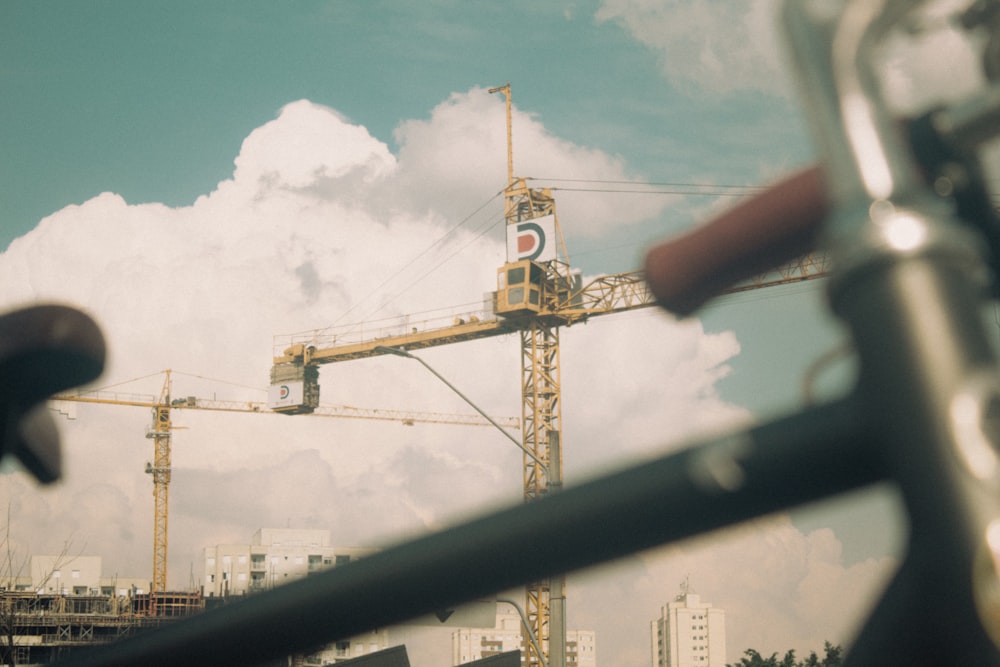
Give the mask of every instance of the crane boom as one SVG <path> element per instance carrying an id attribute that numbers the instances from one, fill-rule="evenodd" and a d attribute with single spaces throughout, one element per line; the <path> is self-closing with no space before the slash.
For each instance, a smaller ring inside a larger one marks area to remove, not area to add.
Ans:
<path id="1" fill-rule="evenodd" d="M 321 365 L 383 355 L 387 347 L 413 350 L 521 332 L 525 325 L 524 319 L 501 317 L 491 310 L 475 310 L 449 316 L 450 322 L 432 318 L 416 321 L 407 316 L 376 327 L 355 324 L 339 329 L 328 329 L 275 336 L 273 364 Z M 571 325 L 598 316 L 624 312 L 655 305 L 655 299 L 647 285 L 642 270 L 599 276 L 581 288 L 566 292 L 564 299 L 550 307 L 538 309 L 535 319 L 555 325 Z M 823 277 L 827 274 L 827 257 L 816 252 L 726 290 L 723 294 L 733 294 L 761 288 L 797 283 Z M 497 292 L 493 292 L 493 300 L 495 305 Z"/>
<path id="2" fill-rule="evenodd" d="M 172 399 L 171 371 L 167 369 L 159 397 L 101 391 L 83 391 L 54 395 L 49 405 L 62 412 L 58 405 L 59 401 L 147 408 L 153 411 L 153 426 L 145 435 L 155 443 L 153 461 L 147 464 L 146 471 L 153 479 L 154 512 L 153 573 L 150 590 L 151 614 L 156 614 L 157 594 L 166 592 L 167 574 L 169 485 L 171 480 L 171 438 L 173 410 L 199 410 L 264 414 L 274 414 L 263 401 L 229 401 L 188 396 Z M 321 417 L 395 421 L 408 425 L 424 423 L 477 426 L 495 426 L 478 414 L 457 414 L 321 405 L 312 410 L 312 416 Z M 505 428 L 520 428 L 520 420 L 515 417 L 496 417 L 493 421 Z"/>
<path id="3" fill-rule="evenodd" d="M 337 405 L 320 405 L 310 414 L 320 417 L 375 420 L 400 422 L 405 425 L 420 423 L 477 426 L 490 426 L 489 422 L 476 414 L 447 413 L 407 410 L 395 410 Z M 175 410 L 203 410 L 227 412 L 245 412 L 265 414 L 275 414 L 263 401 L 229 401 L 188 396 L 171 400 L 169 407 Z M 55 395 L 50 400 L 54 402 L 65 401 L 84 403 L 139 407 L 154 409 L 163 405 L 151 397 L 147 400 L 136 398 L 116 398 L 117 394 L 105 392 L 83 392 Z M 520 428 L 520 419 L 516 417 L 494 417 L 495 421 L 505 428 Z"/>
<path id="4" fill-rule="evenodd" d="M 319 407 L 318 365 L 382 355 L 393 349 L 412 350 L 514 333 L 519 334 L 521 347 L 522 424 L 524 497 L 527 502 L 558 489 L 562 484 L 561 401 L 559 350 L 559 329 L 591 318 L 655 305 L 655 299 L 639 271 L 602 276 L 583 286 L 579 274 L 570 269 L 568 255 L 555 212 L 555 203 L 550 190 L 529 188 L 526 179 L 514 176 L 511 124 L 510 83 L 489 90 L 504 95 L 507 112 L 508 184 L 505 190 L 505 215 L 508 253 L 507 263 L 498 269 L 496 290 L 483 310 L 456 316 L 451 321 L 416 323 L 409 317 L 387 326 L 354 325 L 336 331 L 329 329 L 276 338 L 271 375 L 272 388 L 279 386 L 282 400 L 272 399 L 269 407 L 290 414 L 311 413 Z M 565 667 L 565 578 L 560 576 L 526 584 L 526 622 L 541 646 L 542 656 L 533 643 L 526 643 L 524 664 L 528 667 Z M 734 292 L 808 280 L 826 274 L 826 257 L 811 255 L 728 290 Z"/>

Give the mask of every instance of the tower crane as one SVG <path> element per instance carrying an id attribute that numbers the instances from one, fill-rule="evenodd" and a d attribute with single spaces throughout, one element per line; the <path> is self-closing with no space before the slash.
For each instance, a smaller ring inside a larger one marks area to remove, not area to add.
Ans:
<path id="1" fill-rule="evenodd" d="M 153 425 L 145 436 L 154 442 L 154 458 L 146 467 L 146 473 L 152 475 L 154 503 L 153 573 L 150 593 L 155 605 L 155 594 L 166 592 L 168 535 L 168 489 L 171 478 L 171 415 L 173 410 L 201 410 L 266 414 L 274 414 L 266 403 L 254 401 L 229 401 L 186 396 L 172 399 L 172 370 L 166 370 L 161 391 L 157 399 L 105 391 L 84 391 L 54 395 L 51 400 L 148 408 L 153 412 Z M 498 417 L 493 419 L 495 424 L 477 415 L 377 409 L 345 406 L 317 405 L 310 414 L 317 417 L 346 418 L 400 422 L 405 425 L 425 423 L 477 426 L 497 426 L 518 429 L 521 421 L 514 417 Z"/>
<path id="2" fill-rule="evenodd" d="M 570 268 L 550 188 L 530 188 L 526 179 L 513 174 L 510 83 L 489 90 L 505 97 L 507 123 L 508 181 L 504 197 L 507 238 L 507 262 L 497 271 L 497 285 L 487 309 L 466 313 L 442 324 L 428 320 L 422 328 L 407 316 L 400 323 L 379 328 L 357 325 L 275 337 L 271 385 L 295 383 L 297 399 L 274 408 L 287 414 L 308 414 L 317 408 L 319 396 L 318 366 L 390 353 L 395 349 L 412 350 L 515 333 L 520 337 L 521 358 L 523 473 L 525 501 L 530 501 L 559 489 L 562 478 L 562 434 L 559 328 L 600 316 L 652 306 L 656 303 L 641 271 L 604 275 L 583 284 L 580 273 Z M 526 666 L 565 667 L 565 578 L 561 576 L 527 584 L 525 598 L 526 621 L 545 655 L 539 655 L 533 643 L 526 643 Z M 803 281 L 826 275 L 826 257 L 812 254 L 729 290 L 735 292 Z"/>

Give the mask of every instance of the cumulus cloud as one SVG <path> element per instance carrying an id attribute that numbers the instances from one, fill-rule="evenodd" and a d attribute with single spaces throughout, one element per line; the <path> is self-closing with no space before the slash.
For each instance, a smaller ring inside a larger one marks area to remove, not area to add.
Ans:
<path id="1" fill-rule="evenodd" d="M 365 127 L 351 124 L 334 110 L 316 106 L 304 100 L 287 106 L 282 110 L 281 117 L 254 130 L 247 138 L 235 162 L 236 168 L 233 181 L 260 191 L 272 188 L 295 190 L 320 187 L 324 184 L 345 183 L 369 184 L 391 172 L 396 161 L 385 145 L 374 140 Z"/>
<path id="2" fill-rule="evenodd" d="M 649 622 L 659 616 L 661 608 L 678 596 L 683 581 L 706 602 L 725 610 L 729 661 L 736 661 L 746 648 L 754 648 L 766 655 L 794 649 L 800 657 L 821 650 L 825 641 L 846 646 L 855 634 L 858 621 L 872 606 L 898 564 L 891 558 L 871 559 L 848 566 L 842 562 L 839 542 L 828 528 L 803 535 L 785 516 L 777 516 L 754 521 L 719 533 L 639 554 L 613 566 L 599 568 L 570 577 L 568 612 L 571 621 L 580 626 L 613 627 L 621 641 L 620 664 L 641 664 L 649 658 Z M 624 621 L 613 618 L 613 611 L 602 607 L 608 600 L 627 599 L 634 614 Z M 646 625 L 634 622 L 636 617 L 646 620 Z"/>
<path id="3" fill-rule="evenodd" d="M 400 174 L 392 184 L 394 196 L 403 198 L 406 208 L 417 211 L 434 210 L 459 221 L 506 186 L 507 166 L 506 122 L 500 98 L 479 87 L 464 93 L 456 93 L 433 109 L 429 118 L 404 121 L 396 130 L 395 139 L 401 146 L 399 156 Z M 515 176 L 540 180 L 529 183 L 534 187 L 552 184 L 550 179 L 627 180 L 636 178 L 621 157 L 572 143 L 552 135 L 533 114 L 519 110 L 515 104 L 512 113 Z M 594 237 L 622 226 L 652 218 L 670 204 L 671 199 L 662 196 L 647 198 L 621 194 L 596 197 L 567 192 L 559 195 L 558 211 L 565 235 Z"/>
<path id="4" fill-rule="evenodd" d="M 605 0 L 596 15 L 599 22 L 613 21 L 621 25 L 636 40 L 659 54 L 663 74 L 671 84 L 684 91 L 727 95 L 738 91 L 761 90 L 770 93 L 787 94 L 787 77 L 781 62 L 782 52 L 777 27 L 776 11 L 778 4 L 775 0 L 728 0 L 724 2 L 713 0 L 680 3 L 667 0 Z"/>
<path id="5" fill-rule="evenodd" d="M 596 21 L 617 23 L 637 41 L 659 54 L 662 74 L 675 88 L 694 95 L 730 95 L 751 90 L 782 96 L 793 95 L 796 85 L 785 54 L 787 46 L 780 29 L 779 2 L 775 0 L 701 0 L 681 3 L 670 0 L 604 0 L 596 15 Z M 901 30 L 889 41 L 878 70 L 884 78 L 887 99 L 902 111 L 922 110 L 928 105 L 969 94 L 982 80 L 978 58 L 981 35 L 961 33 L 948 18 L 968 4 L 962 0 L 935 0 L 925 8 L 924 30 L 916 34 Z"/>
<path id="6" fill-rule="evenodd" d="M 456 304 L 481 303 L 505 257 L 501 227 L 468 228 L 456 222 L 504 186 L 502 103 L 497 97 L 476 89 L 446 99 L 425 119 L 400 124 L 397 154 L 334 110 L 305 101 L 293 102 L 245 139 L 232 176 L 189 206 L 133 205 L 111 191 L 53 213 L 0 256 L 0 296 L 7 307 L 46 299 L 79 304 L 102 322 L 112 358 L 101 386 L 154 398 L 163 387 L 162 369 L 173 368 L 173 395 L 262 401 L 272 357 L 272 335 L 376 317 L 395 317 Z M 491 428 L 181 410 L 173 410 L 169 586 L 185 589 L 207 544 L 244 542 L 262 526 L 328 527 L 339 545 L 378 544 L 522 499 L 521 453 Z M 707 334 L 696 320 L 682 322 L 649 310 L 604 318 L 562 330 L 563 421 L 567 482 L 660 450 L 685 437 L 748 420 L 747 411 L 722 401 L 713 388 L 740 347 L 732 333 Z M 58 551 L 65 539 L 104 557 L 106 570 L 130 577 L 149 573 L 152 527 L 151 479 L 142 472 L 151 455 L 148 409 L 80 404 L 76 420 L 61 420 L 69 475 L 53 489 L 37 490 L 21 472 L 0 477 L 0 501 L 11 506 L 13 540 L 34 553 Z M 747 529 L 739 552 L 750 554 L 743 577 L 704 570 L 704 586 L 721 606 L 748 610 L 753 597 L 768 594 L 818 622 L 832 580 L 841 591 L 868 576 L 838 566 L 833 536 L 802 536 L 786 524 L 779 531 Z M 412 360 L 385 357 L 325 366 L 320 374 L 324 403 L 388 409 L 469 413 L 462 401 Z M 494 416 L 519 414 L 520 354 L 516 335 L 420 351 L 423 358 Z M 619 179 L 629 171 L 620 159 L 554 137 L 530 114 L 516 112 L 518 139 L 527 171 Z M 602 664 L 622 665 L 630 635 L 617 633 L 615 614 L 644 631 L 656 609 L 602 596 L 603 587 L 583 583 L 570 589 L 580 626 L 598 630 Z M 636 204 L 605 210 L 561 210 L 564 223 L 593 228 L 643 219 L 649 211 Z M 643 578 L 659 580 L 665 569 L 643 556 L 611 578 L 617 588 L 635 589 Z M 778 643 L 813 638 L 804 621 L 774 630 Z M 677 577 L 671 568 L 667 583 L 645 587 L 665 601 Z M 806 564 L 788 578 L 787 560 Z"/>

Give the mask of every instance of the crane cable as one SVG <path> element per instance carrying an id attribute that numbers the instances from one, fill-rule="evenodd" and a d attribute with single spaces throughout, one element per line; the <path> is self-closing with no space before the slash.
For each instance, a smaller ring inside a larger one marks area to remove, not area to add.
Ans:
<path id="1" fill-rule="evenodd" d="M 558 191 L 627 194 L 706 196 L 746 196 L 764 190 L 761 186 L 685 183 L 679 182 L 638 181 L 606 179 L 540 178 L 528 177 L 524 181 L 535 181 L 571 183 L 588 183 L 608 185 L 648 186 L 668 189 L 644 190 L 605 187 L 601 188 L 567 187 L 557 186 L 549 189 Z M 328 331 L 343 321 L 345 317 L 364 304 L 370 302 L 375 295 L 433 250 L 442 247 L 455 231 L 465 226 L 488 206 L 505 193 L 502 189 L 495 194 L 415 255 L 407 262 L 338 316 L 332 323 L 318 331 Z M 465 243 L 399 291 L 388 297 L 364 319 L 366 321 L 404 294 L 421 283 L 459 253 L 489 232 L 503 220 L 503 216 L 488 219 L 486 223 L 475 229 L 475 234 Z"/>
<path id="2" fill-rule="evenodd" d="M 500 196 L 504 191 L 499 191 L 478 207 L 459 222 L 447 230 L 435 240 L 414 256 L 405 264 L 375 287 L 371 291 L 340 314 L 330 325 L 317 331 L 325 331 L 334 327 L 359 306 L 369 301 L 380 290 L 436 247 L 440 245 L 458 229 L 462 227 Z M 409 286 L 408 290 L 436 269 L 435 267 Z M 403 293 L 401 292 L 384 302 L 380 309 Z"/>

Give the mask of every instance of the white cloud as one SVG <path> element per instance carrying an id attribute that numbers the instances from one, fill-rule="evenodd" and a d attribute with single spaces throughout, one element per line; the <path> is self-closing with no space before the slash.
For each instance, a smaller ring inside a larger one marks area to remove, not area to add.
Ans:
<path id="1" fill-rule="evenodd" d="M 787 60 L 785 39 L 781 32 L 778 1 L 774 0 L 696 0 L 692 2 L 677 2 L 673 0 L 604 0 L 595 18 L 600 22 L 613 21 L 622 26 L 634 39 L 659 54 L 663 76 L 675 87 L 690 94 L 728 95 L 741 92 L 756 91 L 786 96 L 794 92 L 793 74 Z M 900 109 L 910 111 L 970 93 L 982 80 L 977 54 L 979 37 L 963 34 L 946 18 L 968 3 L 961 0 L 936 0 L 925 8 L 928 29 L 917 35 L 902 33 L 889 40 L 884 70 L 887 99 Z"/>
<path id="2" fill-rule="evenodd" d="M 628 31 L 636 40 L 659 54 L 663 74 L 671 84 L 683 90 L 716 94 L 729 94 L 737 91 L 760 90 L 772 93 L 787 94 L 787 76 L 781 63 L 782 49 L 777 30 L 776 9 L 778 3 L 773 0 L 699 0 L 681 3 L 670 0 L 605 0 L 596 15 L 598 22 L 615 21 Z"/>
<path id="3" fill-rule="evenodd" d="M 39 300 L 69 301 L 88 309 L 103 326 L 113 353 L 104 383 L 146 377 L 116 389 L 158 395 L 162 369 L 175 368 L 174 396 L 260 400 L 270 367 L 272 335 L 379 315 L 391 316 L 481 300 L 505 255 L 501 231 L 451 230 L 459 219 L 503 186 L 503 126 L 501 101 L 478 89 L 448 98 L 425 119 L 400 125 L 398 155 L 334 111 L 302 100 L 286 106 L 275 120 L 249 134 L 237 159 L 234 176 L 188 207 L 132 205 L 110 192 L 52 214 L 0 256 L 0 297 L 7 306 Z M 205 544 L 246 541 L 262 525 L 329 527 L 338 543 L 367 544 L 441 525 L 500 503 L 517 503 L 521 497 L 520 452 L 493 429 L 175 410 L 171 495 L 169 584 L 184 588 Z M 681 437 L 746 420 L 746 411 L 721 401 L 714 388 L 739 346 L 732 333 L 706 334 L 697 321 L 681 323 L 648 309 L 561 330 L 567 482 L 628 459 L 649 455 Z M 11 504 L 13 538 L 36 553 L 57 550 L 66 539 L 104 557 L 106 569 L 126 577 L 149 573 L 152 520 L 151 480 L 142 472 L 151 453 L 148 410 L 115 406 L 79 405 L 75 421 L 61 421 L 69 474 L 53 489 L 37 490 L 19 473 L 0 477 L 0 501 Z M 811 621 L 826 622 L 820 602 L 833 585 L 844 591 L 869 575 L 839 567 L 828 536 L 802 536 L 786 525 L 777 530 L 746 530 L 739 550 L 760 575 L 698 569 L 719 605 L 746 610 L 763 593 L 802 613 L 799 624 L 775 625 L 776 643 L 813 639 Z M 321 372 L 324 403 L 443 412 L 470 412 L 464 403 L 416 363 L 395 356 L 330 365 Z M 420 351 L 419 355 L 491 414 L 518 415 L 520 359 L 516 335 Z M 530 114 L 516 112 L 516 131 L 526 171 L 618 179 L 628 172 L 620 159 L 552 137 Z M 608 616 L 584 610 L 600 590 L 577 589 L 581 624 L 595 623 L 603 665 L 623 665 L 629 633 L 617 637 Z M 621 569 L 612 586 L 628 589 L 670 573 L 667 582 L 645 587 L 649 599 L 666 600 L 677 577 L 643 555 L 640 570 Z M 563 223 L 595 228 L 642 219 L 647 210 L 610 205 L 565 213 Z M 630 622 L 645 633 L 652 610 L 629 604 Z"/>
<path id="4" fill-rule="evenodd" d="M 466 93 L 456 93 L 433 109 L 429 119 L 404 121 L 396 130 L 395 137 L 401 147 L 399 156 L 400 174 L 392 184 L 394 195 L 405 198 L 407 208 L 414 211 L 435 210 L 458 222 L 506 187 L 507 174 L 506 122 L 501 97 L 478 87 Z M 543 180 L 530 183 L 533 188 L 547 183 L 544 179 L 634 180 L 622 158 L 554 137 L 535 116 L 517 108 L 515 95 L 512 116 L 514 176 Z M 559 215 L 565 235 L 595 236 L 625 225 L 652 218 L 670 204 L 671 198 L 618 195 L 587 196 L 569 192 L 559 195 Z"/>
<path id="5" fill-rule="evenodd" d="M 235 161 L 234 181 L 261 190 L 271 188 L 296 190 L 316 187 L 326 182 L 352 181 L 355 173 L 362 184 L 368 184 L 392 171 L 396 161 L 385 145 L 375 141 L 364 127 L 351 124 L 334 110 L 301 100 L 284 106 L 279 118 L 253 131 L 244 142 L 240 154 Z"/>
<path id="6" fill-rule="evenodd" d="M 782 515 L 748 523 L 710 536 L 646 552 L 609 567 L 598 568 L 571 577 L 568 596 L 570 622 L 581 627 L 615 627 L 623 654 L 617 664 L 640 665 L 649 657 L 649 623 L 660 615 L 660 609 L 680 593 L 680 584 L 686 580 L 703 601 L 725 610 L 729 661 L 735 662 L 746 648 L 755 648 L 766 656 L 794 649 L 801 659 L 811 651 L 821 653 L 825 641 L 846 646 L 854 635 L 856 622 L 869 610 L 897 565 L 892 558 L 872 559 L 846 567 L 841 561 L 838 541 L 829 529 L 802 534 Z M 610 656 L 598 635 L 599 660 Z"/>

